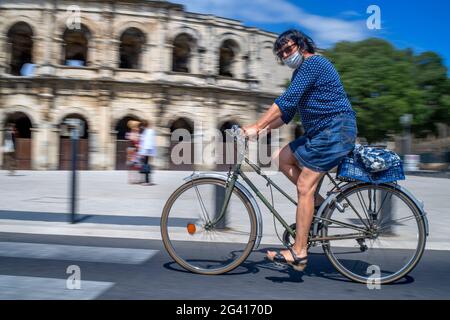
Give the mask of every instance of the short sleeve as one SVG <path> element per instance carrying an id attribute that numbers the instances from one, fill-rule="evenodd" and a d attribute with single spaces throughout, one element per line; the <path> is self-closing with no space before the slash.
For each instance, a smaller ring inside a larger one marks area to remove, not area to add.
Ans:
<path id="1" fill-rule="evenodd" d="M 290 122 L 293 118 L 297 112 L 299 103 L 305 92 L 306 92 L 313 86 L 317 79 L 319 74 L 317 65 L 314 60 L 312 61 L 305 61 L 300 68 L 297 73 L 295 73 L 287 90 L 280 96 L 275 100 L 275 103 L 279 108 L 282 114 L 281 118 L 286 124 Z"/>

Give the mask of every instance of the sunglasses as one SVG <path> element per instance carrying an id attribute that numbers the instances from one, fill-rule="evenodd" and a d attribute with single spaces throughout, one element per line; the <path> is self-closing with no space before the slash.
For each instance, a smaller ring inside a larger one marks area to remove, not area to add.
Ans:
<path id="1" fill-rule="evenodd" d="M 295 44 L 292 44 L 283 49 L 279 50 L 276 54 L 278 58 L 283 59 L 285 53 L 288 56 L 294 52 L 295 51 L 294 48 L 295 47 L 298 45 L 294 43 Z"/>

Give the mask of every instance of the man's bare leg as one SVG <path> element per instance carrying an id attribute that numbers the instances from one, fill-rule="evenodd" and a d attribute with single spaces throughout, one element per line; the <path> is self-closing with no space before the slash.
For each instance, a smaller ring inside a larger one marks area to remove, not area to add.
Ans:
<path id="1" fill-rule="evenodd" d="M 318 184 L 324 173 L 316 172 L 304 167 L 297 182 L 298 196 L 298 203 L 296 215 L 296 235 L 295 242 L 292 247 L 292 248 L 298 257 L 307 257 L 307 247 L 308 237 L 314 213 L 314 194 Z M 294 259 L 290 251 L 288 250 L 284 250 L 280 253 L 285 257 L 286 261 L 293 261 Z M 267 254 L 268 258 L 272 260 L 277 253 L 273 251 L 268 251 Z"/>
<path id="2" fill-rule="evenodd" d="M 302 171 L 297 160 L 290 149 L 289 145 L 286 146 L 279 150 L 275 153 L 273 158 L 279 166 L 280 170 L 292 183 L 297 184 L 300 175 Z M 314 204 L 317 208 L 325 199 L 318 193 L 315 198 L 315 202 Z"/>

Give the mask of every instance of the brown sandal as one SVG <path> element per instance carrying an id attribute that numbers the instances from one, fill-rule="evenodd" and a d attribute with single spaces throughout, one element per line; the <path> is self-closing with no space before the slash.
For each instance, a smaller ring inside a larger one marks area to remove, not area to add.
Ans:
<path id="1" fill-rule="evenodd" d="M 275 256 L 271 259 L 269 258 L 272 262 L 281 263 L 287 264 L 291 266 L 297 271 L 302 271 L 306 268 L 307 264 L 308 261 L 307 256 L 303 257 L 298 257 L 292 248 L 293 247 L 288 247 L 288 248 L 291 253 L 294 260 L 292 261 L 287 261 L 285 257 L 282 255 L 280 251 L 275 251 L 277 252 Z"/>

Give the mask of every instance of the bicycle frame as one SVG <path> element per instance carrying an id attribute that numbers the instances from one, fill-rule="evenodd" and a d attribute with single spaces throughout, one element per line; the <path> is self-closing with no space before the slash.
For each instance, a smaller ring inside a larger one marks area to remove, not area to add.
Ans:
<path id="1" fill-rule="evenodd" d="M 283 226 L 292 237 L 295 238 L 295 232 L 277 211 L 274 207 L 264 196 L 241 169 L 241 163 L 236 163 L 228 174 L 225 197 L 223 205 L 217 218 L 210 223 L 213 225 L 219 222 L 225 215 L 233 189 L 239 176 L 241 176 L 246 183 L 270 211 L 274 216 Z M 337 235 L 330 237 L 317 237 L 317 228 L 313 227 L 313 236 L 312 241 L 344 240 L 351 239 L 362 239 L 373 234 L 370 230 L 358 227 L 347 223 L 325 218 L 320 216 L 326 207 L 334 201 L 337 194 L 341 194 L 341 189 L 328 172 L 326 174 L 333 183 L 335 187 L 327 194 L 328 196 L 313 218 L 313 222 L 315 225 L 322 221 L 329 222 L 356 230 L 360 233 L 341 235 Z M 244 157 L 244 161 L 251 167 L 253 171 L 263 178 L 286 198 L 296 206 L 299 204 L 293 199 L 273 181 L 263 173 L 260 167 L 253 163 L 246 157 Z M 348 199 L 346 199 L 349 204 L 355 211 L 361 220 L 363 221 L 362 217 L 356 211 Z M 323 177 L 317 188 L 316 192 L 317 194 L 320 190 L 321 185 L 324 178 Z M 333 196 L 333 190 L 337 190 Z"/>

